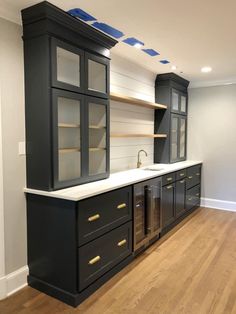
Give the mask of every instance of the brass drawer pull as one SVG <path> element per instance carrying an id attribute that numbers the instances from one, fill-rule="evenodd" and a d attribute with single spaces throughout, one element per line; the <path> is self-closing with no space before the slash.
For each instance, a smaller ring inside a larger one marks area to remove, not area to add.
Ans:
<path id="1" fill-rule="evenodd" d="M 94 215 L 88 218 L 88 221 L 91 222 L 98 220 L 100 217 L 100 216 L 101 215 L 97 214 L 95 215 Z"/>
<path id="2" fill-rule="evenodd" d="M 197 197 L 200 196 L 200 193 L 197 193 L 196 195 Z"/>
<path id="3" fill-rule="evenodd" d="M 120 247 L 126 244 L 127 242 L 127 240 L 125 239 L 121 240 L 123 241 L 118 242 L 117 246 Z"/>
<path id="4" fill-rule="evenodd" d="M 180 177 L 183 177 L 185 174 L 184 173 L 180 173 Z"/>
<path id="5" fill-rule="evenodd" d="M 122 209 L 126 207 L 127 207 L 126 203 L 121 203 L 123 204 L 119 204 L 117 207 L 117 209 Z"/>
<path id="6" fill-rule="evenodd" d="M 98 262 L 99 260 L 100 262 L 101 257 L 99 256 L 97 256 L 95 257 L 88 262 L 89 265 L 92 265 Z"/>
<path id="7" fill-rule="evenodd" d="M 200 173 L 196 173 L 196 176 L 200 176 Z"/>
<path id="8" fill-rule="evenodd" d="M 190 179 L 191 179 L 194 177 L 192 176 L 187 177 Z"/>
<path id="9" fill-rule="evenodd" d="M 172 181 L 172 177 L 168 177 L 167 180 L 168 181 Z"/>
<path id="10" fill-rule="evenodd" d="M 178 182 L 182 183 L 181 184 L 185 183 L 185 180 L 182 180 Z"/>
<path id="11" fill-rule="evenodd" d="M 188 198 L 188 201 L 191 201 L 192 199 L 193 198 Z"/>
<path id="12" fill-rule="evenodd" d="M 172 187 L 174 186 L 170 185 L 166 187 L 168 188 L 166 189 L 169 189 L 174 188 Z"/>

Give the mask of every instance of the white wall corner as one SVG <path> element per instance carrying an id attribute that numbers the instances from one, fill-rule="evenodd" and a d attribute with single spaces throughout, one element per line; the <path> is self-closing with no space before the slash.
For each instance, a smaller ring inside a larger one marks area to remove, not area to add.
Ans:
<path id="1" fill-rule="evenodd" d="M 236 202 L 227 201 L 223 200 L 212 199 L 208 198 L 201 198 L 201 207 L 212 208 L 222 210 L 231 211 L 236 212 Z"/>

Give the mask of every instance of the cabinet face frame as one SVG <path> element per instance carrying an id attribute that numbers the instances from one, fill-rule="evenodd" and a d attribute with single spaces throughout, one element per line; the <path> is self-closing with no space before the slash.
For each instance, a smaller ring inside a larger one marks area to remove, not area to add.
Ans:
<path id="1" fill-rule="evenodd" d="M 85 93 L 92 96 L 106 98 L 106 99 L 109 98 L 110 90 L 110 64 L 109 59 L 85 52 Z M 99 63 L 105 66 L 105 70 L 106 80 L 105 84 L 106 88 L 106 92 L 103 92 L 95 90 L 89 89 L 89 60 Z"/>
<path id="2" fill-rule="evenodd" d="M 188 109 L 188 98 L 187 93 L 183 92 L 173 88 L 172 87 L 170 92 L 171 94 L 171 102 L 170 111 L 173 113 L 184 115 L 187 115 Z M 173 109 L 173 93 L 176 93 L 178 96 L 178 109 Z M 186 99 L 186 104 L 185 111 L 181 111 L 181 97 L 185 97 Z"/>
<path id="3" fill-rule="evenodd" d="M 51 40 L 51 83 L 53 87 L 75 92 L 83 93 L 85 88 L 84 71 L 85 73 L 84 60 L 84 51 L 76 47 L 65 42 L 52 37 Z M 73 85 L 65 82 L 59 81 L 57 78 L 57 68 L 58 70 L 57 61 L 57 48 L 61 48 L 67 51 L 75 54 L 79 56 L 80 58 L 80 86 Z"/>
<path id="4" fill-rule="evenodd" d="M 86 169 L 86 175 L 88 179 L 87 181 L 89 182 L 101 179 L 106 178 L 109 176 L 110 170 L 110 117 L 109 119 L 110 113 L 109 100 L 102 99 L 94 97 L 86 96 L 85 99 L 85 118 L 86 122 L 85 133 L 84 132 L 85 138 L 85 147 Z M 106 140 L 105 138 L 106 146 L 106 165 L 105 172 L 103 173 L 98 174 L 94 175 L 89 175 L 89 104 L 91 103 L 101 105 L 105 107 L 106 121 Z"/>
<path id="5" fill-rule="evenodd" d="M 84 96 L 79 94 L 62 90 L 54 89 L 52 91 L 52 145 L 53 155 L 52 153 L 53 159 L 53 188 L 56 189 L 62 188 L 79 184 L 85 182 L 85 178 L 87 171 L 87 165 L 86 141 L 85 143 L 86 135 L 86 122 L 83 118 L 85 115 L 85 111 Z M 58 99 L 59 97 L 71 99 L 76 100 L 80 102 L 80 158 L 80 162 L 81 172 L 80 177 L 74 179 L 62 181 L 59 181 L 59 154 L 58 131 Z"/>
<path id="6" fill-rule="evenodd" d="M 187 118 L 185 115 L 175 114 L 171 113 L 170 118 L 170 145 L 170 163 L 176 163 L 174 162 L 182 161 L 186 160 L 186 156 L 187 140 Z M 176 159 L 172 159 L 172 122 L 172 118 L 175 117 L 178 119 L 177 134 L 177 157 Z M 185 120 L 185 152 L 184 157 L 180 157 L 180 129 L 181 125 L 180 120 L 183 119 Z"/>

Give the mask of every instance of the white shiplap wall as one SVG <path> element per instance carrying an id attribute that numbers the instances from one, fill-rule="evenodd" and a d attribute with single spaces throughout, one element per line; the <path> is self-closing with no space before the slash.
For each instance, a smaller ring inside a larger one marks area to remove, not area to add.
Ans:
<path id="1" fill-rule="evenodd" d="M 111 91 L 125 95 L 147 100 L 154 101 L 154 90 L 155 74 L 146 70 L 127 60 L 116 55 L 112 55 L 111 68 Z M 110 108 L 111 133 L 154 133 L 154 110 L 117 102 L 115 101 L 110 101 Z M 144 149 L 148 153 L 148 157 L 142 154 L 141 159 L 144 165 L 148 165 L 153 163 L 153 148 L 154 140 L 149 138 L 111 138 L 110 143 L 111 147 L 110 152 L 110 162 L 111 172 L 115 172 L 135 168 L 137 163 L 137 154 L 140 149 Z"/>

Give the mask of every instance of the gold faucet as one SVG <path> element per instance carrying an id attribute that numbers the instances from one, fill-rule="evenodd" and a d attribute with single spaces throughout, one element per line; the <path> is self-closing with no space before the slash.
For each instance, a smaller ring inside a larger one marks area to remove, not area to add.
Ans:
<path id="1" fill-rule="evenodd" d="M 148 155 L 146 151 L 142 149 L 143 150 L 139 150 L 138 153 L 137 169 L 138 168 L 140 168 L 142 164 L 140 157 L 140 153 L 143 152 L 144 152 L 147 158 Z"/>

